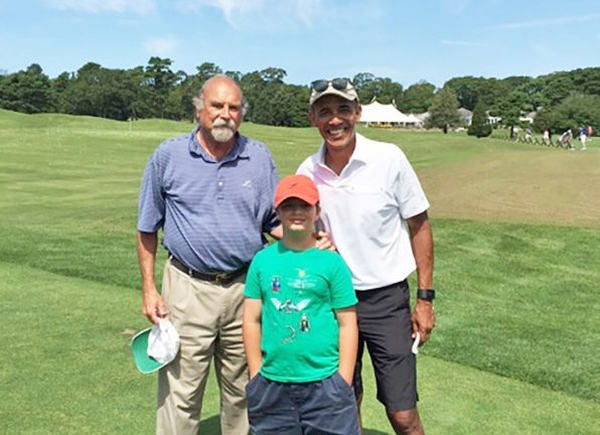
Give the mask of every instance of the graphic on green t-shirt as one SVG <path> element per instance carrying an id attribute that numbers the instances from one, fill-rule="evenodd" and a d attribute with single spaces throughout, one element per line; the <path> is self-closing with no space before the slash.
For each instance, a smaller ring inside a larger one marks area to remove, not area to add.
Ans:
<path id="1" fill-rule="evenodd" d="M 285 247 L 281 241 L 261 250 L 255 257 L 248 272 L 244 294 L 248 298 L 262 299 L 262 338 L 261 347 L 263 354 L 262 375 L 269 379 L 282 382 L 308 382 L 323 379 L 333 374 L 338 368 L 339 349 L 338 342 L 338 325 L 334 310 L 356 305 L 356 298 L 348 269 L 339 255 L 333 252 L 314 248 L 304 251 L 294 251 Z"/>

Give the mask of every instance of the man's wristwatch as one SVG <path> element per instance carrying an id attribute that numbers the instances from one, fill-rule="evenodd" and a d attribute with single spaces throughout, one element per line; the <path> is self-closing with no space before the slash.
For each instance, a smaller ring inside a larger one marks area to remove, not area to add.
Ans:
<path id="1" fill-rule="evenodd" d="M 428 301 L 433 301 L 435 298 L 435 290 L 433 289 L 418 289 L 417 292 L 417 298 L 420 299 Z"/>

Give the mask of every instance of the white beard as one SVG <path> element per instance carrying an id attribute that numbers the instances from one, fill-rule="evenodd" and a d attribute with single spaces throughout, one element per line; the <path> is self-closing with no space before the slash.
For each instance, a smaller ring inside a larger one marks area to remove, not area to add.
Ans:
<path id="1" fill-rule="evenodd" d="M 218 127 L 214 127 L 210 130 L 211 134 L 215 141 L 222 143 L 228 142 L 234 137 L 235 133 L 234 129 L 226 126 L 220 126 Z"/>

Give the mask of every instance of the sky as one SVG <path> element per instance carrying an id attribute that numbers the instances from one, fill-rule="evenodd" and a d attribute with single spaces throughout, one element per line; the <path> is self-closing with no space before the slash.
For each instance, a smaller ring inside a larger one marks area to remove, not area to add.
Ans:
<path id="1" fill-rule="evenodd" d="M 195 74 L 197 66 L 209 61 L 225 71 L 238 71 L 243 74 L 272 67 L 285 70 L 285 83 L 304 85 L 321 78 L 352 77 L 359 73 L 369 73 L 407 86 L 426 81 L 440 87 L 450 78 L 468 76 L 502 79 L 511 76 L 535 77 L 561 71 L 600 66 L 600 0 L 198 0 L 0 0 L 0 74 L 14 73 L 37 63 L 51 79 L 64 72 L 75 72 L 89 61 L 111 69 L 126 69 L 147 65 L 151 56 L 172 59 L 171 70 Z"/>

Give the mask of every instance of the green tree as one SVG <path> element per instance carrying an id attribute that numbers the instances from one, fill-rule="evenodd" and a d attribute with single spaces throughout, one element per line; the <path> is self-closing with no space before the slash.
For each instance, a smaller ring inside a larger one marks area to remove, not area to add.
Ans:
<path id="1" fill-rule="evenodd" d="M 472 111 L 481 95 L 484 85 L 485 79 L 480 77 L 478 78 L 470 76 L 454 78 L 447 81 L 444 86 L 452 89 L 455 93 L 458 106 Z"/>
<path id="2" fill-rule="evenodd" d="M 193 98 L 207 79 L 222 72 L 216 64 L 206 62 L 197 67 L 195 74 L 189 75 L 182 71 L 171 71 L 172 60 L 153 56 L 146 66 L 139 66 L 129 70 L 108 69 L 91 62 L 84 65 L 75 73 L 64 72 L 55 79 L 49 79 L 38 64 L 33 64 L 26 70 L 11 74 L 0 70 L 0 107 L 28 113 L 56 112 L 107 117 L 115 119 L 160 117 L 172 119 L 194 119 Z M 449 80 L 445 86 L 454 89 L 456 104 L 472 111 L 480 101 L 494 116 L 501 116 L 505 125 L 517 126 L 520 113 L 535 110 L 542 115 L 535 124 L 538 129 L 544 124 L 556 130 L 555 124 L 564 125 L 567 119 L 579 123 L 588 117 L 574 113 L 573 102 L 563 105 L 566 99 L 581 96 L 600 96 L 600 68 L 594 67 L 554 73 L 533 78 L 520 76 L 513 76 L 500 80 L 493 78 L 460 77 Z M 237 71 L 229 71 L 224 73 L 240 83 L 249 106 L 246 119 L 251 121 L 257 117 L 262 121 L 279 125 L 301 125 L 305 122 L 306 102 L 309 90 L 306 86 L 296 86 L 283 83 L 287 73 L 281 68 L 269 67 L 262 70 L 244 74 Z M 433 108 L 435 116 L 426 124 L 447 127 L 455 124 L 454 113 L 446 119 L 441 118 L 439 97 L 445 94 L 429 83 L 422 82 L 403 90 L 402 86 L 388 78 L 377 77 L 370 73 L 362 72 L 354 76 L 353 80 L 361 101 L 368 104 L 375 97 L 382 103 L 393 103 L 404 112 L 422 112 L 427 108 Z M 274 98 L 281 98 L 279 108 L 269 108 L 267 102 L 279 101 Z M 255 109 L 257 101 L 267 114 L 259 114 Z M 268 85 L 268 94 L 262 95 Z"/>
<path id="3" fill-rule="evenodd" d="M 510 137 L 514 138 L 514 127 L 520 124 L 519 117 L 525 112 L 529 111 L 531 107 L 528 96 L 518 89 L 512 92 L 505 98 L 500 100 L 495 106 L 494 115 L 500 116 L 502 124 L 510 128 Z"/>
<path id="4" fill-rule="evenodd" d="M 389 104 L 391 103 L 396 104 L 396 102 L 401 100 L 403 95 L 403 89 L 402 85 L 393 81 L 389 78 L 377 78 L 373 83 L 374 86 L 373 89 L 374 94 L 377 100 L 383 104 Z"/>
<path id="5" fill-rule="evenodd" d="M 223 74 L 228 77 L 235 81 L 235 82 L 240 83 L 241 79 L 243 75 L 240 71 L 225 71 Z"/>
<path id="6" fill-rule="evenodd" d="M 41 113 L 50 111 L 53 107 L 51 85 L 49 78 L 44 74 L 40 65 L 36 64 L 31 64 L 26 70 L 4 76 L 0 82 L 0 107 L 10 110 L 26 113 Z"/>
<path id="7" fill-rule="evenodd" d="M 397 102 L 397 106 L 400 111 L 407 113 L 421 113 L 426 112 L 431 105 L 433 101 L 436 87 L 434 85 L 425 81 L 421 81 L 408 87 L 403 93 L 401 98 Z"/>
<path id="8" fill-rule="evenodd" d="M 513 91 L 519 92 L 525 95 L 525 101 L 527 101 L 528 107 L 524 110 L 530 111 L 535 110 L 537 111 L 544 107 L 549 107 L 550 104 L 547 98 L 543 93 L 544 84 L 542 80 L 536 79 L 531 79 L 520 82 L 520 84 L 513 86 L 509 86 L 505 95 L 509 94 Z"/>
<path id="9" fill-rule="evenodd" d="M 367 104 L 376 99 L 383 104 L 395 103 L 401 100 L 403 95 L 403 89 L 402 85 L 393 81 L 389 78 L 384 78 L 376 77 L 370 73 L 358 73 L 352 80 L 352 81 L 362 103 Z"/>
<path id="10" fill-rule="evenodd" d="M 148 95 L 150 99 L 148 106 L 150 109 L 150 116 L 160 118 L 165 118 L 165 104 L 172 87 L 176 85 L 178 81 L 178 75 L 171 70 L 172 60 L 168 58 L 162 58 L 154 56 L 149 59 L 148 64 L 145 69 L 146 79 L 146 85 L 151 91 Z"/>
<path id="11" fill-rule="evenodd" d="M 567 98 L 552 111 L 549 116 L 552 127 L 554 131 L 560 132 L 570 128 L 576 130 L 582 126 L 592 126 L 596 132 L 600 127 L 599 123 L 600 117 L 600 96 L 596 95 L 589 95 L 577 94 Z"/>
<path id="12" fill-rule="evenodd" d="M 253 122 L 269 125 L 291 127 L 297 127 L 308 126 L 308 118 L 306 112 L 306 106 L 308 98 L 308 91 L 306 87 L 292 86 L 283 84 L 276 81 L 272 81 L 266 84 L 263 90 L 255 101 L 255 108 Z"/>
<path id="13" fill-rule="evenodd" d="M 138 66 L 126 71 L 124 76 L 131 89 L 133 97 L 128 111 L 129 113 L 129 117 L 133 119 L 144 118 L 148 118 L 152 116 L 152 111 L 150 106 L 152 90 L 146 85 L 146 73 L 144 67 Z"/>
<path id="14" fill-rule="evenodd" d="M 248 106 L 245 118 L 248 121 L 255 122 L 255 104 L 266 85 L 260 72 L 258 71 L 253 71 L 253 72 L 243 75 L 240 81 L 240 85 L 241 87 Z"/>
<path id="15" fill-rule="evenodd" d="M 487 112 L 484 101 L 479 101 L 474 108 L 472 118 L 472 122 L 467 131 L 468 135 L 475 136 L 478 138 L 484 137 L 488 137 L 492 132 L 492 128 L 488 121 Z"/>
<path id="16" fill-rule="evenodd" d="M 558 131 L 552 128 L 552 112 L 547 109 L 542 109 L 537 112 L 536 116 L 534 119 L 534 128 L 538 131 L 542 132 L 547 129 L 554 133 Z"/>
<path id="17" fill-rule="evenodd" d="M 450 86 L 456 93 L 458 102 L 460 107 L 473 111 L 477 103 L 481 100 L 488 107 L 492 107 L 496 102 L 508 93 L 513 90 L 516 85 L 527 81 L 522 77 L 510 77 L 503 80 L 499 80 L 495 78 L 488 78 L 468 76 L 450 79 L 445 85 Z"/>
<path id="18" fill-rule="evenodd" d="M 375 79 L 375 76 L 371 73 L 366 72 L 362 72 L 356 74 L 351 80 L 357 92 L 368 87 Z"/>
<path id="19" fill-rule="evenodd" d="M 213 63 L 205 62 L 196 67 L 196 73 L 194 77 L 197 81 L 200 88 L 206 81 L 215 76 L 223 73 L 221 68 Z"/>
<path id="20" fill-rule="evenodd" d="M 543 77 L 544 84 L 542 93 L 544 98 L 551 107 L 555 106 L 559 104 L 570 95 L 577 90 L 573 82 L 573 78 L 572 74 L 564 72 L 560 72 Z"/>
<path id="21" fill-rule="evenodd" d="M 587 95 L 596 95 L 600 96 L 600 66 L 595 68 L 588 68 L 581 70 L 576 70 L 577 76 L 575 83 L 579 87 L 579 91 Z"/>
<path id="22" fill-rule="evenodd" d="M 283 79 L 287 76 L 287 72 L 280 68 L 270 67 L 260 71 L 261 79 L 266 83 L 274 83 L 283 84 Z"/>
<path id="23" fill-rule="evenodd" d="M 125 120 L 130 117 L 151 116 L 152 112 L 143 105 L 150 100 L 144 92 L 147 88 L 144 84 L 145 77 L 140 69 L 130 70 L 107 69 L 91 61 L 78 70 L 64 91 L 64 96 L 69 113 L 76 115 L 87 115 L 119 120 Z"/>
<path id="24" fill-rule="evenodd" d="M 104 75 L 104 69 L 98 63 L 89 62 L 84 65 L 75 73 L 70 85 L 65 91 L 65 95 L 68 102 L 68 113 L 76 115 L 102 116 L 103 110 L 102 106 L 107 82 Z"/>
<path id="25" fill-rule="evenodd" d="M 425 123 L 426 128 L 442 128 L 445 134 L 449 128 L 459 124 L 458 105 L 456 94 L 452 88 L 448 86 L 445 86 L 435 94 L 432 104 L 429 109 L 430 116 L 427 119 Z"/>
<path id="26" fill-rule="evenodd" d="M 185 104 L 189 102 L 183 93 L 183 89 L 180 85 L 172 88 L 169 92 L 165 100 L 165 105 L 163 114 L 166 119 L 176 120 L 193 119 L 194 112 L 193 107 L 193 103 Z"/>
<path id="27" fill-rule="evenodd" d="M 59 113 L 68 113 L 68 102 L 66 93 L 72 82 L 71 74 L 67 72 L 63 72 L 53 80 L 51 80 L 51 88 L 53 107 L 53 111 Z"/>
<path id="28" fill-rule="evenodd" d="M 376 95 L 375 76 L 370 73 L 362 72 L 357 74 L 352 78 L 352 82 L 356 90 L 360 100 L 363 104 L 367 104 L 371 102 Z"/>

